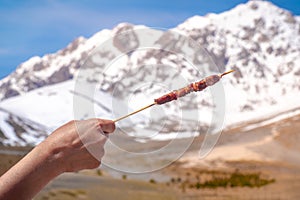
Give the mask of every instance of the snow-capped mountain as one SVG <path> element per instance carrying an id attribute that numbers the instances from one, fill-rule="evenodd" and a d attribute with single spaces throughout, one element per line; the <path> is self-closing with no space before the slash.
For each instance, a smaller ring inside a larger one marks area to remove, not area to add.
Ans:
<path id="1" fill-rule="evenodd" d="M 19 145 L 23 146 L 28 145 L 33 145 L 43 140 L 48 134 L 48 132 L 47 127 L 26 118 L 17 116 L 9 111 L 1 109 L 0 107 L 0 143 L 6 145 L 15 145 L 19 146 Z"/>
<path id="2" fill-rule="evenodd" d="M 300 90 L 300 18 L 266 1 L 249 1 L 248 3 L 239 5 L 231 10 L 220 14 L 210 14 L 206 16 L 194 16 L 171 30 L 167 31 L 147 29 L 151 32 L 142 32 L 146 27 L 123 23 L 118 25 L 112 30 L 102 30 L 88 39 L 81 37 L 75 40 L 64 49 L 57 52 L 40 57 L 34 57 L 23 63 L 12 74 L 0 81 L 0 96 L 2 100 L 0 107 L 4 109 L 1 120 L 0 133 L 2 143 L 9 144 L 16 144 L 15 139 L 10 140 L 16 133 L 15 129 L 3 128 L 3 122 L 11 128 L 11 123 L 6 123 L 10 116 L 19 116 L 17 121 L 26 124 L 27 119 L 46 127 L 45 132 L 50 130 L 73 118 L 73 95 L 81 96 L 74 89 L 74 78 L 77 74 L 80 66 L 85 62 L 91 52 L 95 51 L 97 46 L 111 46 L 98 51 L 102 61 L 97 61 L 97 70 L 93 64 L 93 60 L 80 70 L 90 70 L 91 74 L 85 81 L 92 84 L 98 82 L 97 94 L 100 99 L 105 99 L 103 105 L 98 106 L 97 116 L 112 118 L 113 106 L 111 101 L 127 98 L 129 93 L 138 94 L 136 87 L 141 82 L 149 80 L 159 83 L 168 82 L 167 89 L 175 89 L 185 82 L 175 83 L 179 75 L 193 74 L 184 76 L 188 81 L 197 81 L 196 76 L 201 78 L 208 74 L 217 73 L 230 69 L 237 70 L 232 76 L 227 76 L 223 83 L 227 99 L 226 126 L 255 119 L 262 118 L 284 111 L 300 107 L 296 95 Z M 156 116 L 160 120 L 151 122 L 152 127 L 159 127 L 159 121 L 164 120 L 166 124 L 161 131 L 166 133 L 178 130 L 188 133 L 196 132 L 198 122 L 191 119 L 185 119 L 186 124 L 177 129 L 178 122 L 176 104 L 169 104 L 161 116 Z M 181 108 L 189 112 L 201 108 L 202 113 L 209 113 L 213 107 L 209 94 L 203 93 L 196 103 L 191 104 L 188 99 L 181 99 Z M 191 48 L 193 43 L 205 48 L 216 65 L 212 65 L 204 50 L 194 51 L 188 56 L 189 60 L 185 59 L 186 53 L 184 49 Z M 126 54 L 109 67 L 114 69 L 109 71 L 104 64 L 118 57 L 121 53 Z M 36 135 L 41 129 L 28 130 L 24 128 L 23 133 L 33 137 L 34 130 Z M 201 117 L 202 127 L 206 127 L 211 117 Z M 158 94 L 162 91 L 156 91 L 155 87 L 150 87 L 151 94 Z M 32 141 L 23 138 L 19 144 L 23 144 Z M 190 65 L 203 67 L 199 70 L 193 70 Z M 139 103 L 135 101 L 135 105 L 129 105 L 132 109 L 137 108 Z M 142 49 L 148 45 L 153 45 L 154 48 Z M 165 118 L 166 110 L 170 111 L 169 116 Z M 149 69 L 150 65 L 161 66 Z M 127 85 L 121 85 L 120 80 L 127 83 Z M 124 128 L 130 128 L 129 124 L 124 124 Z M 129 110 L 125 109 L 124 114 Z"/>
<path id="3" fill-rule="evenodd" d="M 111 31 L 107 30 L 102 30 L 94 35 L 89 39 L 87 39 L 80 37 L 75 40 L 71 43 L 65 48 L 57 52 L 52 54 L 48 54 L 42 57 L 35 56 L 31 58 L 27 61 L 19 65 L 17 69 L 11 74 L 7 77 L 1 80 L 0 87 L 1 95 L 1 99 L 7 98 L 19 95 L 40 87 L 53 84 L 62 82 L 73 78 L 75 72 L 86 58 L 88 54 L 99 42 L 104 41 L 109 37 Z"/>

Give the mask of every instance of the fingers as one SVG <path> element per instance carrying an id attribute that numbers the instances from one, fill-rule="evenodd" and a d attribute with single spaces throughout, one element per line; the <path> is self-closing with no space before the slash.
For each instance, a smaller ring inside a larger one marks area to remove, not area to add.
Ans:
<path id="1" fill-rule="evenodd" d="M 115 124 L 112 120 L 98 119 L 99 120 L 99 124 L 104 133 L 110 133 L 114 132 L 115 128 Z"/>

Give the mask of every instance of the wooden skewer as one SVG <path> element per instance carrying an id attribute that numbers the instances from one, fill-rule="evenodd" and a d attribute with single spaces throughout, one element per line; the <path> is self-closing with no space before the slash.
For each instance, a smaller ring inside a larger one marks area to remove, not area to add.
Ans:
<path id="1" fill-rule="evenodd" d="M 112 121 L 115 122 L 116 122 L 128 117 L 139 112 L 148 108 L 154 105 L 156 105 L 155 101 L 154 103 L 148 105 L 140 109 L 130 113 L 126 115 L 121 117 L 114 120 Z"/>
<path id="2" fill-rule="evenodd" d="M 170 96 L 166 96 L 171 98 L 171 99 L 167 99 L 167 100 L 162 102 L 156 101 L 158 99 L 155 99 L 155 102 L 139 109 L 140 110 L 137 110 L 126 115 L 121 117 L 114 120 L 112 121 L 115 122 L 116 122 L 128 117 L 141 111 L 153 106 L 154 105 L 161 104 L 174 100 L 178 99 L 177 98 L 177 97 L 174 93 L 174 92 L 172 93 L 171 91 L 171 94 L 167 94 L 167 95 L 171 95 L 171 97 Z M 230 70 L 228 71 L 218 75 L 213 75 L 215 76 L 219 76 L 219 79 L 215 80 L 213 84 L 216 82 L 218 82 L 223 76 L 232 72 L 234 72 L 234 70 Z M 189 90 L 188 92 L 184 94 L 184 95 L 190 92 Z M 200 91 L 198 90 L 193 90 L 196 91 Z M 202 87 L 201 91 L 203 89 Z M 182 95 L 178 96 L 181 97 L 181 96 Z M 203 80 L 205 80 L 204 78 Z M 200 83 L 199 81 L 198 83 Z M 188 87 L 190 87 L 189 85 Z M 207 87 L 206 85 L 205 87 Z M 185 89 L 184 87 L 183 89 Z"/>
<path id="3" fill-rule="evenodd" d="M 220 77 L 223 77 L 225 75 L 235 71 L 236 70 L 230 70 L 226 72 L 225 72 L 220 75 Z"/>

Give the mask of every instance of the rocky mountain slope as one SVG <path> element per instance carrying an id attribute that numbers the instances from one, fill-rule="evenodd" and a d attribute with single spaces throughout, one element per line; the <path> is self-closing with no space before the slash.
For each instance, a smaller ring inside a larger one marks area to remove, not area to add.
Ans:
<path id="1" fill-rule="evenodd" d="M 133 109 L 146 101 L 149 97 L 181 86 L 186 82 L 197 81 L 196 77 L 202 77 L 208 74 L 221 72 L 230 69 L 237 70 L 232 76 L 228 76 L 223 82 L 226 98 L 226 127 L 238 123 L 260 118 L 266 118 L 281 112 L 294 109 L 300 107 L 296 95 L 300 89 L 300 23 L 300 18 L 266 1 L 250 1 L 221 14 L 210 14 L 206 16 L 195 16 L 187 20 L 173 29 L 168 31 L 148 29 L 143 26 L 136 26 L 125 23 L 120 24 L 112 30 L 102 30 L 88 39 L 81 37 L 75 40 L 64 49 L 57 52 L 40 57 L 34 57 L 23 63 L 12 74 L 0 81 L 0 107 L 13 112 L 17 116 L 24 117 L 37 122 L 47 127 L 54 127 L 71 118 L 73 109 L 71 100 L 74 93 L 74 87 L 68 81 L 73 81 L 79 71 L 90 71 L 85 81 L 97 85 L 97 91 L 118 100 L 128 98 L 128 94 L 134 94 L 131 98 L 140 96 L 143 86 L 151 94 L 143 99 L 142 103 L 136 102 L 129 106 Z M 208 117 L 199 116 L 199 121 L 186 118 L 187 126 L 172 129 L 182 118 L 177 118 L 178 104 L 166 105 L 167 109 L 161 111 L 161 115 L 155 117 L 159 120 L 150 122 L 152 126 L 159 128 L 162 119 L 167 125 L 163 132 L 181 131 L 189 133 L 196 132 L 199 122 L 205 127 L 209 124 L 213 116 L 209 115 L 214 107 L 211 95 L 207 92 L 197 99 L 196 103 L 191 104 L 189 99 L 182 99 L 180 105 L 182 109 L 189 112 L 200 108 Z M 50 114 L 38 106 L 22 106 L 25 97 L 27 102 L 38 102 L 42 105 L 52 104 L 54 112 L 52 122 L 42 117 Z M 62 84 L 62 91 L 67 91 L 68 95 L 44 92 L 42 88 L 57 88 L 56 83 Z M 87 60 L 89 54 L 94 51 L 98 45 L 103 47 L 110 46 L 97 51 L 101 61 Z M 108 102 L 110 110 L 100 109 L 97 115 L 111 117 L 112 106 Z M 15 131 L 5 131 L 0 127 L 3 133 L 3 141 L 8 140 Z M 67 111 L 62 118 L 58 109 L 67 107 Z M 109 69 L 105 64 L 118 58 L 115 64 L 111 64 Z M 165 84 L 165 88 L 156 88 L 155 85 L 161 83 Z M 150 80 L 153 84 L 144 86 L 140 85 Z M 49 102 L 50 96 L 57 99 L 53 103 Z M 27 135 L 33 135 L 29 130 Z M 129 111 L 125 109 L 123 114 Z M 143 48 L 149 46 L 153 48 Z M 127 123 L 123 125 L 129 127 Z"/>

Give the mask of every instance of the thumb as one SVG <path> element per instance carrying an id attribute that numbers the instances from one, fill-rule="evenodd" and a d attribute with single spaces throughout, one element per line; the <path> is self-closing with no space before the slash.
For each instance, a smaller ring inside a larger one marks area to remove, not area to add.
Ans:
<path id="1" fill-rule="evenodd" d="M 115 124 L 112 120 L 98 119 L 99 123 L 100 126 L 104 133 L 110 133 L 114 132 L 115 128 Z"/>

